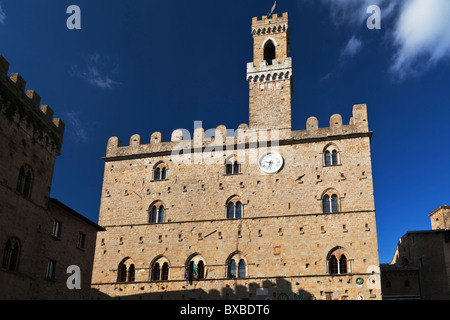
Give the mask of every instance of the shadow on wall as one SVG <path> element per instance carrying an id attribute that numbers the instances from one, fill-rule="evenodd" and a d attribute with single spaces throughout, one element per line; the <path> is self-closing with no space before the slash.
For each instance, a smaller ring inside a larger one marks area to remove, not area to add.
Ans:
<path id="1" fill-rule="evenodd" d="M 96 288 L 91 288 L 91 300 L 107 300 L 111 299 L 122 300 L 312 300 L 316 298 L 310 293 L 302 289 L 292 291 L 292 283 L 283 279 L 275 279 L 275 281 L 265 280 L 259 283 L 253 282 L 248 283 L 248 286 L 237 284 L 243 280 L 229 280 L 223 281 L 224 286 L 220 291 L 213 289 L 207 292 L 201 287 L 201 283 L 207 281 L 203 280 L 194 282 L 193 285 L 186 285 L 184 290 L 169 291 L 164 289 L 170 282 L 151 282 L 158 285 L 160 292 L 145 292 L 149 283 L 124 283 L 115 285 L 115 290 L 117 293 L 114 297 L 100 291 Z M 134 286 L 134 291 L 142 291 L 142 293 L 129 295 L 120 292 L 125 292 L 127 288 L 124 286 Z"/>

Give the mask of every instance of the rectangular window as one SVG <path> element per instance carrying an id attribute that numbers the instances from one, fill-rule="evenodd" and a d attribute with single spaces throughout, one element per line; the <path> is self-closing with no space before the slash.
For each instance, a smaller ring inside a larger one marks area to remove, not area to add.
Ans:
<path id="1" fill-rule="evenodd" d="M 62 223 L 60 221 L 56 220 L 55 219 L 53 227 L 52 236 L 56 238 L 60 238 L 61 233 L 61 229 Z"/>
<path id="2" fill-rule="evenodd" d="M 55 272 L 56 262 L 52 260 L 48 260 L 47 270 L 46 275 L 46 279 L 54 280 L 55 278 Z"/>
<path id="3" fill-rule="evenodd" d="M 84 249 L 85 245 L 85 236 L 86 238 L 85 234 L 80 232 L 79 235 L 77 247 L 81 249 Z"/>

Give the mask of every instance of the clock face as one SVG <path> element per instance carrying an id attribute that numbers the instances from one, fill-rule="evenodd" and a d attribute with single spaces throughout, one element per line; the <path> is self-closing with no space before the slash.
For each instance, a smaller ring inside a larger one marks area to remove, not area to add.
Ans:
<path id="1" fill-rule="evenodd" d="M 283 159 L 282 157 L 279 153 L 271 151 L 265 153 L 260 157 L 259 161 L 259 165 L 262 171 L 272 174 L 278 172 L 281 168 L 283 165 Z"/>

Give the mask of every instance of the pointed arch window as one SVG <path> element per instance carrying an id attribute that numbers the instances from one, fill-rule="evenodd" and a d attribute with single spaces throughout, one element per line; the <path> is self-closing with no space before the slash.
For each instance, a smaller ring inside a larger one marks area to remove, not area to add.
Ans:
<path id="1" fill-rule="evenodd" d="M 33 182 L 33 173 L 31 169 L 27 166 L 22 166 L 19 171 L 18 183 L 17 184 L 16 191 L 29 198 L 31 195 L 32 186 Z"/>
<path id="2" fill-rule="evenodd" d="M 339 270 L 340 274 L 346 274 L 347 272 L 347 259 L 345 255 L 343 254 L 342 254 L 339 260 Z"/>
<path id="3" fill-rule="evenodd" d="M 235 218 L 237 219 L 241 218 L 242 212 L 242 203 L 239 201 L 237 201 L 236 204 L 235 214 Z"/>
<path id="4" fill-rule="evenodd" d="M 227 217 L 228 219 L 232 219 L 234 218 L 235 208 L 234 203 L 232 202 L 230 202 L 227 207 Z"/>
<path id="5" fill-rule="evenodd" d="M 240 278 L 244 278 L 246 275 L 246 265 L 244 259 L 240 259 L 239 261 L 238 268 L 238 277 Z"/>
<path id="6" fill-rule="evenodd" d="M 323 152 L 324 156 L 324 166 L 332 166 L 339 165 L 340 163 L 340 154 L 338 148 L 335 144 L 331 143 L 332 144 L 329 144 L 325 147 Z"/>
<path id="7" fill-rule="evenodd" d="M 153 267 L 152 270 L 152 280 L 156 281 L 160 280 L 160 266 L 158 262 L 156 262 Z"/>
<path id="8" fill-rule="evenodd" d="M 201 280 L 205 278 L 206 278 L 206 265 L 204 259 L 198 254 L 194 254 L 194 255 L 190 257 L 186 263 L 187 269 L 186 267 L 185 273 L 186 279 L 190 284 L 194 280 Z"/>
<path id="9" fill-rule="evenodd" d="M 338 265 L 337 258 L 334 256 L 336 255 L 332 255 L 329 260 L 329 273 L 332 274 L 338 274 Z"/>
<path id="10" fill-rule="evenodd" d="M 169 261 L 164 257 L 159 257 L 152 263 L 151 268 L 150 276 L 150 280 L 155 281 L 164 281 L 169 279 Z"/>
<path id="11" fill-rule="evenodd" d="M 8 271 L 16 271 L 17 269 L 20 250 L 20 244 L 18 240 L 14 238 L 9 238 L 11 239 L 8 239 L 5 245 L 5 249 L 3 254 L 2 265 L 1 264 L 2 269 L 4 269 Z"/>
<path id="12" fill-rule="evenodd" d="M 230 278 L 245 278 L 247 273 L 247 264 L 244 255 L 240 252 L 236 252 L 232 254 L 231 254 L 227 260 L 227 277 Z"/>
<path id="13" fill-rule="evenodd" d="M 204 279 L 205 271 L 205 266 L 203 260 L 199 260 L 201 261 L 198 261 L 197 267 L 198 279 Z"/>
<path id="14" fill-rule="evenodd" d="M 227 218 L 230 219 L 237 219 L 242 218 L 243 208 L 242 202 L 236 199 L 228 202 L 227 207 Z"/>
<path id="15" fill-rule="evenodd" d="M 135 268 L 134 264 L 131 264 L 128 270 L 128 281 L 130 282 L 134 282 L 135 280 Z"/>
<path id="16" fill-rule="evenodd" d="M 330 198 L 328 195 L 325 195 L 323 198 L 323 212 L 325 213 L 329 213 L 331 209 Z"/>
<path id="17" fill-rule="evenodd" d="M 241 167 L 238 161 L 236 160 L 233 161 L 233 158 L 237 157 L 233 155 L 234 156 L 230 156 L 226 161 L 225 166 L 225 173 L 226 175 L 230 175 L 239 174 L 241 171 Z"/>
<path id="18" fill-rule="evenodd" d="M 335 213 L 340 211 L 339 201 L 339 197 L 337 193 L 333 190 L 329 190 L 323 195 L 322 200 L 322 207 L 323 213 Z"/>
<path id="19" fill-rule="evenodd" d="M 235 260 L 232 260 L 230 263 L 230 275 L 228 275 L 232 278 L 236 278 L 237 273 L 236 272 L 236 264 Z"/>
<path id="20" fill-rule="evenodd" d="M 336 194 L 333 194 L 331 197 L 331 212 L 338 212 L 338 198 Z"/>
<path id="21" fill-rule="evenodd" d="M 124 264 L 119 267 L 118 280 L 118 282 L 126 282 L 127 280 L 127 268 L 125 264 Z"/>
<path id="22" fill-rule="evenodd" d="M 167 262 L 164 262 L 162 267 L 161 274 L 161 280 L 168 280 L 169 274 L 169 266 Z"/>
<path id="23" fill-rule="evenodd" d="M 118 267 L 118 271 L 117 282 L 134 282 L 135 280 L 135 266 L 133 262 L 130 258 L 126 258 L 120 263 Z"/>
<path id="24" fill-rule="evenodd" d="M 149 222 L 152 223 L 162 223 L 164 222 L 165 208 L 163 204 L 161 202 L 157 201 L 157 202 L 153 204 L 150 208 L 149 213 L 150 213 Z"/>
<path id="25" fill-rule="evenodd" d="M 335 247 L 335 248 L 331 250 L 328 254 L 327 259 L 327 263 L 328 273 L 331 274 L 347 274 L 350 270 L 350 266 L 346 255 L 346 251 L 344 248 L 340 247 Z"/>
<path id="26" fill-rule="evenodd" d="M 168 168 L 166 164 L 164 162 L 160 161 L 154 166 L 153 171 L 153 179 L 154 181 L 167 180 Z"/>
<path id="27" fill-rule="evenodd" d="M 268 40 L 264 47 L 264 60 L 266 61 L 266 65 L 272 65 L 273 63 L 273 61 L 276 57 L 276 51 L 274 43 L 273 44 L 272 40 Z"/>

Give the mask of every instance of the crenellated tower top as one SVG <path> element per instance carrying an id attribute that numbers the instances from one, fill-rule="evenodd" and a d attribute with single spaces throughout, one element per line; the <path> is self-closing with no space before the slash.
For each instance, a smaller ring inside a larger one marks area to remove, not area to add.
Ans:
<path id="1" fill-rule="evenodd" d="M 257 17 L 253 18 L 251 27 L 253 39 L 253 62 L 247 63 L 247 80 L 249 83 L 249 124 L 251 128 L 258 129 L 284 129 L 289 132 L 292 128 L 291 113 L 291 103 L 293 98 L 292 67 L 292 59 L 288 57 L 289 51 L 289 37 L 288 14 L 284 13 L 280 18 L 276 13 L 271 17 L 264 16 L 259 21 Z"/>
<path id="2" fill-rule="evenodd" d="M 257 67 L 263 62 L 267 61 L 268 63 L 272 62 L 267 60 L 272 52 L 265 50 L 269 40 L 274 46 L 275 50 L 274 54 L 281 64 L 288 57 L 289 49 L 289 38 L 288 15 L 286 11 L 280 18 L 276 13 L 270 18 L 264 15 L 260 21 L 256 16 L 252 20 L 252 24 L 251 28 L 254 41 L 254 66 Z"/>
<path id="3" fill-rule="evenodd" d="M 9 63 L 0 53 L 0 110 L 10 121 L 14 121 L 51 152 L 56 155 L 60 155 L 65 128 L 64 122 L 58 118 L 53 118 L 53 110 L 47 105 L 40 105 L 41 98 L 35 90 L 27 90 L 25 93 L 26 82 L 19 73 L 12 73 L 8 77 Z"/>

